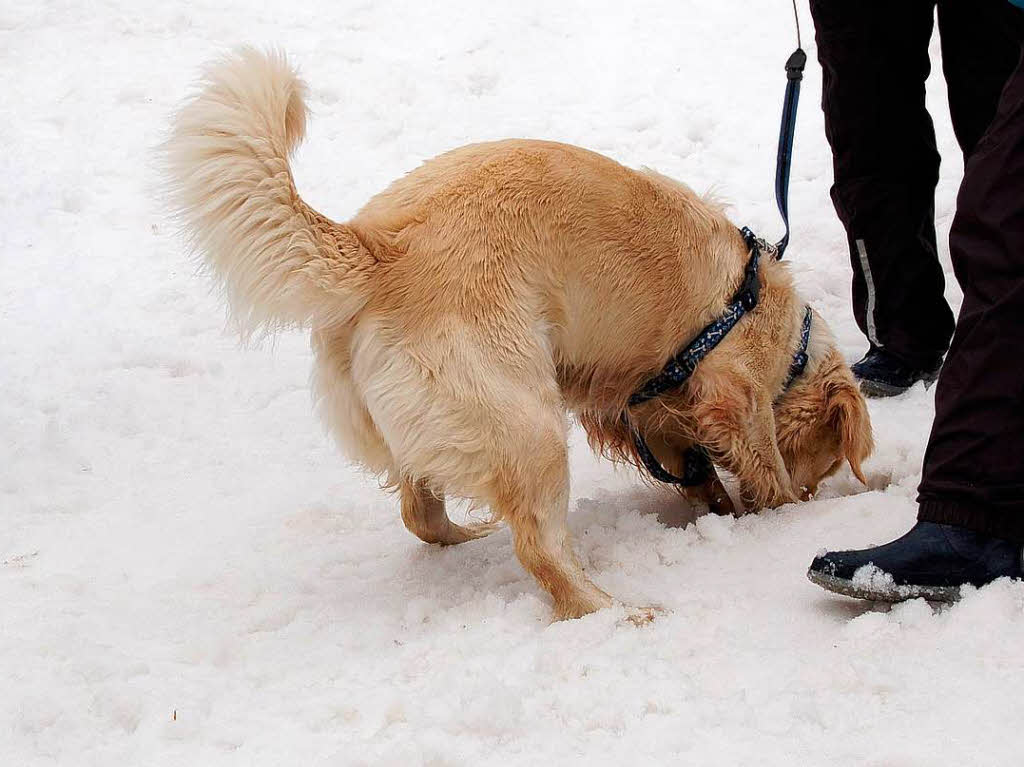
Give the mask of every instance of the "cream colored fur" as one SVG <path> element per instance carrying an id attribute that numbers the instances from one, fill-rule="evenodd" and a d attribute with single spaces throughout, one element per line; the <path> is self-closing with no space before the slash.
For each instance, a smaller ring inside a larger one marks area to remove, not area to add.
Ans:
<path id="1" fill-rule="evenodd" d="M 556 616 L 580 616 L 612 601 L 586 576 L 572 550 L 566 520 L 568 503 L 567 412 L 576 413 L 596 448 L 617 459 L 638 462 L 621 420 L 629 395 L 725 306 L 738 284 L 748 256 L 742 238 L 720 210 L 681 184 L 651 171 L 637 172 L 581 148 L 548 142 L 515 140 L 465 146 L 429 161 L 375 197 L 347 224 L 336 223 L 307 207 L 296 192 L 287 161 L 305 127 L 304 88 L 281 55 L 246 50 L 208 69 L 201 91 L 178 114 L 166 150 L 175 205 L 197 249 L 227 288 L 232 307 L 246 327 L 310 326 L 316 359 L 315 382 L 322 417 L 347 453 L 400 489 L 404 524 L 425 541 L 452 544 L 485 535 L 493 526 L 455 526 L 443 511 L 445 494 L 471 499 L 511 526 L 519 560 L 553 596 Z M 685 448 L 696 442 L 708 447 L 717 463 L 738 475 L 743 501 L 754 506 L 777 505 L 805 496 L 846 457 L 857 473 L 872 444 L 864 403 L 821 318 L 816 315 L 808 371 L 788 392 L 782 392 L 804 309 L 783 266 L 769 261 L 761 267 L 761 302 L 704 362 L 684 388 L 629 412 L 666 465 L 680 471 Z M 735 508 L 716 477 L 691 493 L 721 513 Z"/>
<path id="2" fill-rule="evenodd" d="M 361 308 L 366 298 L 360 290 L 376 263 L 350 230 L 330 222 L 303 203 L 296 192 L 287 158 L 303 137 L 306 123 L 305 86 L 294 76 L 283 56 L 245 49 L 234 60 L 210 67 L 203 93 L 179 112 L 166 151 L 171 195 L 196 245 L 228 288 L 232 306 L 247 329 L 268 325 L 338 324 L 347 321 Z"/>

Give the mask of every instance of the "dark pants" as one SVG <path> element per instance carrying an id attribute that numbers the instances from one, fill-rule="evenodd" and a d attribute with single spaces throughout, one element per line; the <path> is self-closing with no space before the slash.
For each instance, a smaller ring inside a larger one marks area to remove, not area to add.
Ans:
<path id="1" fill-rule="evenodd" d="M 925 82 L 930 70 L 928 50 L 936 7 L 953 127 L 965 158 L 970 158 L 995 113 L 1001 89 L 1017 64 L 1024 14 L 1002 0 L 810 0 L 823 76 L 823 104 L 827 137 L 834 154 L 833 202 L 847 232 L 853 270 L 853 299 L 856 321 L 871 343 L 915 366 L 933 366 L 946 350 L 953 331 L 953 316 L 943 296 L 944 278 L 937 256 L 934 223 L 934 191 L 938 176 L 939 161 L 932 121 L 925 107 Z"/>
<path id="2" fill-rule="evenodd" d="M 919 489 L 920 519 L 953 524 L 1024 542 L 1024 59 L 1003 90 L 996 117 L 971 154 L 957 200 L 957 210 L 950 236 L 950 248 L 955 274 L 964 291 L 964 299 L 950 349 L 937 384 L 935 420 L 925 457 L 922 482 Z"/>

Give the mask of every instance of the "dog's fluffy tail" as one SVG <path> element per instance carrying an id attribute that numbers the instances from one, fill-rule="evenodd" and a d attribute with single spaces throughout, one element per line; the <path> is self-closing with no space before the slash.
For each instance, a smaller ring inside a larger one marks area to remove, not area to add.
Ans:
<path id="1" fill-rule="evenodd" d="M 281 54 L 244 49 L 207 69 L 198 94 L 183 107 L 174 120 L 171 135 L 164 147 L 170 196 L 189 239 L 226 286 L 233 310 L 245 331 L 291 325 L 344 323 L 366 302 L 365 286 L 378 264 L 353 231 L 318 214 L 297 195 L 289 164 L 289 155 L 303 137 L 306 119 L 305 86 Z"/>

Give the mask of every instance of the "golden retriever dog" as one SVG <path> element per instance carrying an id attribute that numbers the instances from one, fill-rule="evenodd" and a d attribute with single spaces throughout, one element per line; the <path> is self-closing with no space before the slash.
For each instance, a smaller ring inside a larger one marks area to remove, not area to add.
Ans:
<path id="1" fill-rule="evenodd" d="M 576 414 L 595 448 L 616 459 L 637 463 L 624 412 L 666 467 L 679 471 L 688 446 L 702 444 L 716 463 L 738 477 L 741 500 L 752 507 L 775 507 L 808 495 L 846 460 L 857 476 L 873 445 L 865 403 L 822 318 L 814 314 L 806 370 L 784 391 L 805 309 L 784 266 L 765 256 L 760 266 L 760 302 L 699 365 L 687 384 L 645 404 L 629 408 L 627 398 L 723 310 L 740 282 L 750 254 L 742 236 L 719 209 L 678 182 L 649 171 L 637 172 L 582 148 L 544 141 L 511 140 L 465 146 L 430 160 L 376 196 L 347 223 L 336 223 L 308 206 L 297 194 L 288 162 L 305 129 L 304 86 L 282 56 L 246 49 L 209 68 L 198 94 L 177 113 L 165 150 L 172 200 L 193 244 L 226 287 L 234 313 L 248 330 L 299 326 L 311 328 L 318 409 L 343 450 L 400 492 L 402 520 L 410 531 L 429 543 L 454 544 L 481 537 L 495 525 L 456 525 L 445 515 L 445 495 L 470 499 L 511 527 L 518 559 L 552 597 L 557 618 L 577 617 L 610 605 L 613 600 L 587 577 L 574 553 L 567 525 L 569 482 L 567 447 L 568 412 Z M 716 475 L 689 493 L 722 512 L 733 508 Z"/>

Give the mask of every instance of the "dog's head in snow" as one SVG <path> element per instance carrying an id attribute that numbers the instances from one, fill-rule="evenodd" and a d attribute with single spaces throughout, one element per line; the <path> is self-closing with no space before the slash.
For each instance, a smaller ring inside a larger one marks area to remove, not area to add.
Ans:
<path id="1" fill-rule="evenodd" d="M 805 372 L 779 399 L 774 407 L 778 445 L 796 491 L 804 500 L 813 495 L 821 481 L 835 473 L 844 461 L 848 462 L 855 476 L 866 484 L 861 464 L 873 450 L 872 428 L 864 399 L 851 372 L 822 321 L 816 317 L 817 330 L 812 335 L 809 363 Z"/>

